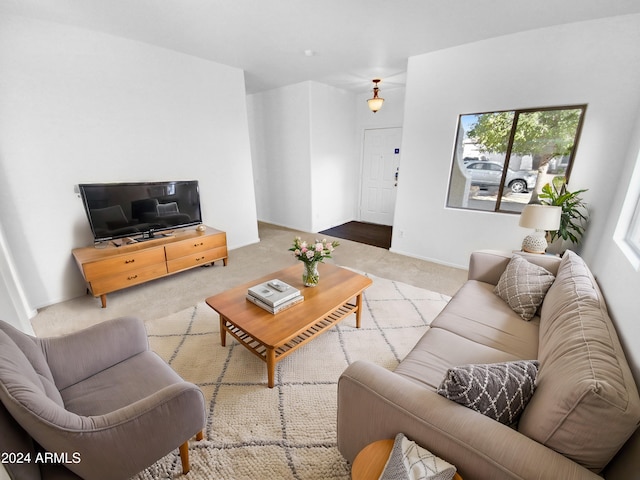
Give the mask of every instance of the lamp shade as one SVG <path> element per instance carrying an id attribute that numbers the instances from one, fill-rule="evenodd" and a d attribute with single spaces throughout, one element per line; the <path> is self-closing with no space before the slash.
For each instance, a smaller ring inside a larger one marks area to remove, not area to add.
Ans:
<path id="1" fill-rule="evenodd" d="M 375 113 L 376 112 L 380 109 L 384 101 L 384 99 L 379 97 L 374 97 L 376 98 L 369 99 L 368 102 L 369 107 L 371 111 Z"/>
<path id="2" fill-rule="evenodd" d="M 559 229 L 562 210 L 562 208 L 558 206 L 553 206 L 534 204 L 527 204 L 520 215 L 519 226 L 527 228 L 532 228 L 537 230 L 552 231 Z"/>

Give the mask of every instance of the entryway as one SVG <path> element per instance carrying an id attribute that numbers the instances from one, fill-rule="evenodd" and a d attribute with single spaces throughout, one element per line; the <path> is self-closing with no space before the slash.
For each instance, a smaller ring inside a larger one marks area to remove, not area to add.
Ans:
<path id="1" fill-rule="evenodd" d="M 360 221 L 389 226 L 393 224 L 400 159 L 400 148 L 402 133 L 402 129 L 398 127 L 390 128 L 368 129 L 364 130 L 363 157 L 360 208 Z"/>
<path id="2" fill-rule="evenodd" d="M 391 245 L 392 226 L 389 226 L 363 222 L 352 221 L 320 232 L 320 234 L 345 239 L 382 248 L 389 249 Z"/>

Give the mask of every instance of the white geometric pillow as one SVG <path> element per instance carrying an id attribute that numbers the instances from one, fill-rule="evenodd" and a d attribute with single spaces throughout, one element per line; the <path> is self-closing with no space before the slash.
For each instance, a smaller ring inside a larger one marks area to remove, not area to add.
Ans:
<path id="1" fill-rule="evenodd" d="M 414 442 L 410 440 L 402 433 L 398 433 L 395 438 L 394 444 L 391 453 L 382 473 L 378 480 L 451 480 L 456 473 L 456 467 L 441 459 L 429 451 L 421 447 Z"/>
<path id="2" fill-rule="evenodd" d="M 491 364 L 474 364 L 455 367 L 448 370 L 444 379 L 438 389 L 437 393 L 462 405 L 477 411 L 504 424 L 509 425 L 516 423 L 520 415 L 524 410 L 534 391 L 539 362 L 535 360 L 528 360 Z"/>
<path id="3" fill-rule="evenodd" d="M 547 292 L 555 279 L 554 275 L 545 269 L 526 260 L 520 256 L 514 254 L 494 289 L 494 293 L 504 300 L 508 305 L 526 321 L 531 320 L 542 303 Z"/>

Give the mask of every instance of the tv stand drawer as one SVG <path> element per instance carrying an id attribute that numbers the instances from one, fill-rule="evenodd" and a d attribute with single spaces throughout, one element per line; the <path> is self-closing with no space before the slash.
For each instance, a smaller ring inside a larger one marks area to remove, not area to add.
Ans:
<path id="1" fill-rule="evenodd" d="M 104 277 L 100 277 L 91 282 L 91 289 L 94 295 L 101 295 L 142 283 L 154 279 L 164 276 L 167 272 L 165 263 L 161 263 L 144 268 L 121 273 L 114 275 Z"/>
<path id="2" fill-rule="evenodd" d="M 168 273 L 172 273 L 198 266 L 209 264 L 227 257 L 227 248 L 224 246 L 201 252 L 196 253 L 172 260 L 167 260 L 167 267 Z"/>
<path id="3" fill-rule="evenodd" d="M 178 259 L 182 257 L 189 256 L 194 254 L 204 252 L 219 247 L 226 247 L 226 234 L 221 232 L 209 235 L 182 241 L 171 244 L 165 246 L 166 257 L 167 261 Z"/>
<path id="4" fill-rule="evenodd" d="M 159 264 L 164 265 L 165 261 L 165 252 L 162 246 L 135 252 L 127 253 L 109 258 L 88 263 L 84 265 L 85 276 L 92 278 L 108 275 L 136 270 L 147 266 Z"/>

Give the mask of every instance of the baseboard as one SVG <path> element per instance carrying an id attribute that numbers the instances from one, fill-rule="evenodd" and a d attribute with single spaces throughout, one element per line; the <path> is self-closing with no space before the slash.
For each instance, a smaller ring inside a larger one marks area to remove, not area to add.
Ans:
<path id="1" fill-rule="evenodd" d="M 460 265 L 453 263 L 443 261 L 439 259 L 429 257 L 421 256 L 409 253 L 396 249 L 392 247 L 388 250 L 392 253 L 418 259 L 445 266 L 464 270 L 468 270 L 468 265 Z"/>

